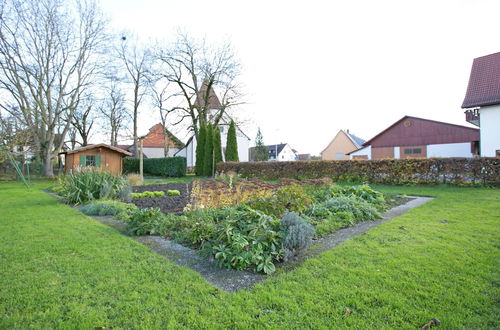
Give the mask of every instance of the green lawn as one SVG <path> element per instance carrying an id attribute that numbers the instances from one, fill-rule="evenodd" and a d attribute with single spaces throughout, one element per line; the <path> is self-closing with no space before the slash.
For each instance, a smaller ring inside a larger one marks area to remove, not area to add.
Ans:
<path id="1" fill-rule="evenodd" d="M 417 329 L 434 317 L 441 320 L 443 329 L 483 329 L 500 327 L 500 308 L 495 299 L 500 298 L 500 189 L 432 187 L 376 187 L 382 191 L 437 196 L 435 200 L 345 243 L 338 247 L 306 262 L 298 268 L 286 274 L 277 274 L 252 289 L 232 294 L 215 289 L 192 270 L 173 264 L 133 240 L 58 202 L 40 190 L 44 186 L 41 182 L 28 191 L 18 183 L 0 183 L 0 328 L 91 328 L 98 327 L 131 328 L 391 328 Z M 344 318 L 345 308 L 351 309 L 351 314 Z"/>

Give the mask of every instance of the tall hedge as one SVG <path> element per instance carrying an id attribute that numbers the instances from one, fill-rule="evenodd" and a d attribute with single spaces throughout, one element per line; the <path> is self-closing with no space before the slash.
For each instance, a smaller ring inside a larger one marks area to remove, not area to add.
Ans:
<path id="1" fill-rule="evenodd" d="M 296 179 L 330 177 L 335 180 L 362 181 L 377 183 L 402 184 L 439 184 L 444 183 L 458 185 L 466 185 L 483 184 L 500 186 L 500 158 L 437 158 L 435 159 L 406 159 L 372 160 L 319 161 L 264 162 L 228 162 L 218 164 L 217 170 L 225 172 L 233 171 L 245 177 L 257 177 L 267 179 L 292 178 Z"/>
<path id="2" fill-rule="evenodd" d="M 206 176 L 211 176 L 213 175 L 214 161 L 214 150 L 213 146 L 214 138 L 213 139 L 214 131 L 213 126 L 209 123 L 206 127 L 206 135 L 204 152 L 203 169 L 203 175 Z"/>
<path id="3" fill-rule="evenodd" d="M 234 121 L 232 120 L 229 127 L 227 138 L 226 151 L 225 156 L 227 162 L 235 161 L 235 162 L 239 161 L 238 155 L 237 138 L 236 133 L 236 129 Z"/>
<path id="4" fill-rule="evenodd" d="M 203 175 L 204 169 L 204 153 L 205 149 L 206 133 L 206 127 L 205 123 L 201 123 L 197 138 L 196 155 L 195 171 L 196 175 L 200 176 Z"/>
<path id="5" fill-rule="evenodd" d="M 214 126 L 214 140 L 213 144 L 214 156 L 214 160 L 215 164 L 219 164 L 218 163 L 223 161 L 222 155 L 222 151 L 221 140 L 220 130 L 218 126 Z"/>
<path id="6" fill-rule="evenodd" d="M 186 157 L 169 157 L 167 158 L 148 158 L 143 160 L 143 167 L 144 173 L 152 175 L 170 177 L 182 177 L 186 175 Z M 123 173 L 139 173 L 139 158 L 127 157 L 123 161 Z"/>

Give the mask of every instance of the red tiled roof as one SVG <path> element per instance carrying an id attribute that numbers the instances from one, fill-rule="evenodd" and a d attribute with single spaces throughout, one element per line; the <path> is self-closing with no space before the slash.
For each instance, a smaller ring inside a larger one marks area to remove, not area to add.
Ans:
<path id="1" fill-rule="evenodd" d="M 474 59 L 471 72 L 466 94 L 462 107 L 463 108 L 470 108 L 498 104 L 500 104 L 500 52 L 496 53 Z"/>

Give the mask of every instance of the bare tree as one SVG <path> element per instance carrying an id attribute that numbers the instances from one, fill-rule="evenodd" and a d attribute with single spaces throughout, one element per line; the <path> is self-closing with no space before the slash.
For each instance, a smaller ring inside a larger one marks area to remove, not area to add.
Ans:
<path id="1" fill-rule="evenodd" d="M 126 70 L 127 76 L 126 80 L 132 84 L 133 88 L 132 113 L 133 125 L 133 136 L 134 150 L 136 157 L 138 152 L 138 120 L 139 108 L 148 88 L 149 76 L 148 78 L 152 58 L 150 50 L 146 47 L 140 47 L 136 41 L 130 43 L 129 38 L 122 36 L 122 41 L 118 51 L 118 55 Z"/>
<path id="2" fill-rule="evenodd" d="M 81 138 L 81 146 L 87 146 L 90 138 L 92 128 L 94 124 L 96 117 L 96 109 L 98 100 L 94 95 L 87 94 L 80 100 L 74 113 L 71 123 L 73 127 Z"/>
<path id="3" fill-rule="evenodd" d="M 66 121 L 61 129 L 62 138 L 56 140 L 55 136 L 62 118 L 72 119 L 78 101 L 91 79 L 98 69 L 98 52 L 104 46 L 105 32 L 105 21 L 96 5 L 90 1 L 75 1 L 76 6 L 70 6 L 68 1 L 58 0 L 1 0 L 0 7 L 0 87 L 5 93 L 6 100 L 0 104 L 2 108 L 23 122 L 31 132 L 33 140 L 39 151 L 39 157 L 43 162 L 43 175 L 53 176 L 52 161 L 64 143 L 64 138 L 71 126 L 71 120 Z"/>
<path id="4" fill-rule="evenodd" d="M 194 40 L 184 33 L 179 31 L 176 42 L 165 48 L 157 47 L 156 55 L 163 65 L 163 76 L 177 87 L 176 95 L 182 96 L 183 105 L 175 107 L 180 116 L 180 120 L 189 119 L 189 127 L 197 137 L 200 124 L 208 122 L 217 125 L 225 113 L 236 105 L 241 104 L 242 95 L 236 81 L 240 73 L 240 65 L 235 56 L 230 44 L 226 43 L 219 47 L 211 47 L 206 45 L 205 40 Z M 215 110 L 212 106 L 213 90 L 219 91 L 220 103 Z"/>
<path id="5" fill-rule="evenodd" d="M 129 115 L 125 106 L 125 95 L 123 91 L 120 87 L 118 81 L 111 81 L 106 91 L 106 94 L 100 108 L 100 112 L 107 121 L 102 125 L 109 129 L 110 140 L 110 144 L 115 147 L 118 143 L 118 139 L 119 133 L 125 123 L 129 119 Z"/>

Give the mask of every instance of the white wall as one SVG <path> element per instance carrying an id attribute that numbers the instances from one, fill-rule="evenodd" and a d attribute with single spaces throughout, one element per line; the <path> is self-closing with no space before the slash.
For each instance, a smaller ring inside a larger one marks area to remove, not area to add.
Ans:
<path id="1" fill-rule="evenodd" d="M 278 155 L 278 161 L 292 161 L 296 160 L 296 154 L 294 153 L 292 148 L 287 144 L 286 144 L 284 148 L 282 150 Z"/>
<path id="2" fill-rule="evenodd" d="M 481 107 L 479 111 L 480 113 L 480 141 L 481 157 L 496 157 L 496 150 L 500 150 L 500 105 L 492 105 L 494 106 Z"/>
<path id="3" fill-rule="evenodd" d="M 147 158 L 164 158 L 164 151 L 163 147 L 157 148 L 148 147 L 144 147 L 143 149 L 143 153 L 145 154 Z M 177 148 L 171 148 L 173 147 L 169 148 L 167 157 L 173 157 L 175 153 L 180 150 Z"/>
<path id="4" fill-rule="evenodd" d="M 438 158 L 459 157 L 463 157 L 470 158 L 474 156 L 471 152 L 471 145 L 470 141 L 465 143 L 459 143 L 439 144 L 427 145 L 427 158 Z"/>
<path id="5" fill-rule="evenodd" d="M 353 159 L 353 156 L 365 156 L 365 154 L 368 158 L 369 161 L 371 158 L 371 146 L 367 146 L 367 147 L 360 149 L 359 149 L 355 151 L 350 153 L 350 159 Z"/>

